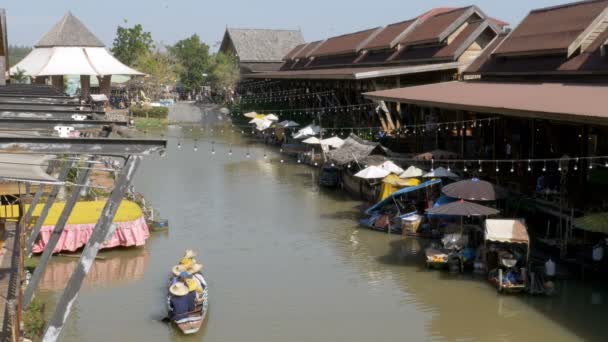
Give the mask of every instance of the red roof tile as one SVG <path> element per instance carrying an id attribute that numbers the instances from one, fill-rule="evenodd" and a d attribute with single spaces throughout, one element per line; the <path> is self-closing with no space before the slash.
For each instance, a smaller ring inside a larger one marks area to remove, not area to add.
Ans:
<path id="1" fill-rule="evenodd" d="M 308 55 L 323 43 L 323 41 L 315 41 L 317 42 L 312 42 L 307 45 L 307 46 L 292 57 L 294 59 L 302 59 L 308 57 Z"/>
<path id="2" fill-rule="evenodd" d="M 374 28 L 358 32 L 330 38 L 323 43 L 314 53 L 315 56 L 323 56 L 344 54 L 351 53 L 356 53 L 362 44 L 368 39 L 372 38 L 381 28 Z"/>
<path id="3" fill-rule="evenodd" d="M 363 48 L 367 50 L 378 49 L 385 49 L 392 48 L 391 43 L 409 27 L 417 20 L 415 18 L 410 20 L 406 21 L 389 25 L 383 29 L 380 33 Z"/>
<path id="4" fill-rule="evenodd" d="M 407 45 L 427 41 L 439 39 L 439 35 L 443 32 L 457 19 L 466 11 L 470 8 L 466 7 L 445 12 L 431 16 L 418 26 L 411 34 L 407 35 L 401 43 Z"/>
<path id="5" fill-rule="evenodd" d="M 485 22 L 483 21 L 475 21 L 477 22 L 472 22 L 468 24 L 466 28 L 459 33 L 456 37 L 450 44 L 446 46 L 436 53 L 434 57 L 453 57 L 456 52 L 465 42 L 473 33 L 476 30 Z"/>
<path id="6" fill-rule="evenodd" d="M 608 0 L 597 0 L 595 1 L 586 1 L 532 11 L 497 50 L 494 54 L 505 55 L 540 54 L 547 52 L 566 52 L 568 47 L 592 22 L 608 5 Z"/>
<path id="7" fill-rule="evenodd" d="M 308 45 L 310 43 L 306 43 L 298 45 L 289 52 L 287 54 L 283 59 L 284 60 L 289 60 L 293 59 L 294 56 Z"/>

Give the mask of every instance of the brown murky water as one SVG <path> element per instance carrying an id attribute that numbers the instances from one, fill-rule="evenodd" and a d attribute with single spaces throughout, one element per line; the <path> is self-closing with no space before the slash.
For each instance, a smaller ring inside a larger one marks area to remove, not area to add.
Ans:
<path id="1" fill-rule="evenodd" d="M 559 297 L 501 296 L 483 280 L 470 277 L 452 277 L 443 272 L 426 270 L 423 266 L 423 242 L 360 229 L 356 222 L 360 204 L 337 192 L 318 190 L 315 172 L 304 166 L 279 162 L 279 156 L 259 145 L 247 145 L 238 133 L 205 131 L 198 143 L 198 152 L 194 152 L 192 140 L 174 137 L 191 134 L 188 129 L 169 129 L 170 147 L 167 157 L 145 160 L 135 185 L 170 221 L 170 232 L 153 235 L 145 248 L 102 253 L 106 260 L 98 261 L 74 308 L 62 337 L 62 341 L 308 341 L 553 341 L 608 341 L 608 327 L 605 323 L 608 311 L 607 285 L 566 283 Z M 207 324 L 197 336 L 185 337 L 157 319 L 164 317 L 165 285 L 168 271 L 186 248 L 198 249 L 210 286 L 210 314 Z M 51 299 L 67 280 L 74 261 L 56 258 L 41 285 Z M 234 155 L 227 156 L 231 143 Z M 269 154 L 269 161 L 262 159 L 265 152 Z M 211 156 L 212 146 L 218 152 Z"/>

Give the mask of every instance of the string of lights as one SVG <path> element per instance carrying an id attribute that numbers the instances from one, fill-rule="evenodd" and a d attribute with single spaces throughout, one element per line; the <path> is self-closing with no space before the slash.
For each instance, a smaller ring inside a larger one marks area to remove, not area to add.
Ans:
<path id="1" fill-rule="evenodd" d="M 241 104 L 253 103 L 278 102 L 283 102 L 292 100 L 307 99 L 312 99 L 318 96 L 329 96 L 334 94 L 334 91 L 324 91 L 322 92 L 307 93 L 299 94 L 287 95 L 273 96 L 275 95 L 269 96 L 253 96 L 241 98 Z"/>
<path id="2" fill-rule="evenodd" d="M 254 93 L 246 94 L 242 94 L 241 98 L 246 98 L 260 96 L 260 97 L 269 96 L 276 96 L 285 95 L 296 94 L 304 92 L 308 92 L 308 89 L 302 88 L 296 88 L 298 89 L 283 90 L 279 90 L 275 91 L 271 90 L 267 92 Z"/>
<path id="3" fill-rule="evenodd" d="M 406 163 L 421 164 L 426 164 L 430 166 L 430 170 L 432 171 L 439 166 L 445 165 L 448 172 L 462 165 L 461 170 L 465 172 L 474 171 L 482 172 L 494 168 L 497 173 L 505 170 L 504 165 L 511 166 L 507 170 L 511 173 L 516 172 L 516 166 L 525 166 L 525 171 L 530 172 L 537 170 L 541 170 L 542 172 L 555 171 L 561 172 L 570 168 L 576 172 L 583 167 L 585 162 L 587 168 L 591 170 L 597 167 L 601 167 L 608 168 L 608 156 L 563 157 L 559 158 L 512 159 L 440 159 L 422 160 L 414 158 L 405 158 L 392 156 L 385 159 Z M 211 144 L 211 154 L 216 156 L 217 152 L 216 146 L 218 145 L 214 140 Z M 198 152 L 198 139 L 194 139 L 193 151 Z M 231 142 L 227 155 L 233 156 L 233 145 Z M 252 157 L 251 151 L 247 147 L 246 156 L 248 159 Z M 264 160 L 268 160 L 268 153 L 264 150 Z M 182 149 L 181 139 L 177 144 L 178 149 Z M 348 163 L 346 168 L 351 168 L 355 162 Z M 299 158 L 296 162 L 303 163 Z M 284 163 L 284 159 L 281 159 L 281 163 Z M 542 168 L 537 167 L 542 164 Z"/>
<path id="4" fill-rule="evenodd" d="M 316 115 L 324 113 L 337 112 L 347 112 L 351 110 L 357 110 L 372 109 L 378 106 L 372 103 L 366 104 L 349 105 L 337 106 L 308 107 L 304 108 L 280 109 L 275 110 L 261 109 L 250 109 L 246 111 L 240 110 L 234 110 L 233 112 L 238 115 L 239 114 L 244 114 L 248 112 L 271 112 L 280 114 L 285 113 L 290 113 L 294 114 L 299 115 L 311 114 Z"/>

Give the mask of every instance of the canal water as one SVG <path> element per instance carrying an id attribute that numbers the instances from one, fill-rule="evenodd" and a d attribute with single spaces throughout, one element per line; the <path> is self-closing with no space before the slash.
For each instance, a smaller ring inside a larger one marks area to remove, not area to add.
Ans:
<path id="1" fill-rule="evenodd" d="M 248 341 L 252 342 L 317 341 L 608 341 L 608 295 L 605 285 L 573 282 L 562 284 L 560 295 L 553 298 L 499 295 L 487 282 L 470 276 L 454 278 L 445 272 L 426 270 L 423 265 L 424 242 L 366 230 L 359 227 L 357 221 L 362 204 L 338 192 L 318 189 L 318 176 L 311 168 L 288 161 L 282 164 L 277 151 L 241 138 L 241 130 L 195 129 L 173 126 L 168 129 L 169 148 L 166 156 L 146 159 L 138 173 L 136 187 L 171 222 L 168 233 L 153 233 L 145 248 L 105 252 L 101 254 L 105 259 L 97 261 L 76 303 L 62 336 L 62 341 Z M 188 247 L 197 250 L 210 286 L 210 310 L 207 323 L 199 334 L 187 338 L 161 320 L 165 314 L 165 295 L 168 272 Z M 56 300 L 74 266 L 75 260 L 55 258 L 40 285 L 49 301 Z M 204 120 L 216 121 L 216 113 L 207 113 Z M 196 110 L 180 104 L 178 110 L 191 111 Z"/>

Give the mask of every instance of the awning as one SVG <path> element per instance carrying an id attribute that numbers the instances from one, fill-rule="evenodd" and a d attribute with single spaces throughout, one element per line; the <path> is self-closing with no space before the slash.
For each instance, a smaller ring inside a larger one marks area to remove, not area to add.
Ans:
<path id="1" fill-rule="evenodd" d="M 267 79 L 340 79 L 353 80 L 368 79 L 384 77 L 404 75 L 445 70 L 457 69 L 463 65 L 455 61 L 450 63 L 445 63 L 403 66 L 379 67 L 351 67 L 323 69 L 305 70 L 290 70 L 262 73 L 243 75 L 244 78 Z"/>
<path id="2" fill-rule="evenodd" d="M 403 189 L 393 193 L 390 197 L 378 203 L 372 207 L 366 210 L 366 214 L 371 215 L 372 212 L 380 208 L 389 203 L 392 203 L 393 198 L 400 196 L 426 188 L 437 184 L 441 184 L 442 180 L 434 180 L 425 182 L 417 186 L 409 187 Z"/>
<path id="3" fill-rule="evenodd" d="M 54 156 L 17 154 L 0 154 L 0 182 L 6 181 L 50 184 L 60 184 L 62 183 L 55 178 L 49 175 L 44 171 L 49 160 Z"/>
<path id="4" fill-rule="evenodd" d="M 520 220 L 498 219 L 487 219 L 485 223 L 485 240 L 506 243 L 516 243 L 529 244 L 529 237 L 525 223 Z"/>
<path id="5" fill-rule="evenodd" d="M 608 213 L 603 212 L 601 213 L 597 213 L 591 214 L 578 218 L 574 219 L 574 227 L 578 229 L 590 232 L 600 233 L 608 235 Z"/>
<path id="6" fill-rule="evenodd" d="M 439 107 L 447 109 L 471 111 L 505 115 L 576 122 L 608 124 L 608 114 L 604 99 L 608 93 L 608 85 L 584 85 L 553 83 L 514 83 L 468 82 L 456 81 L 365 93 L 364 96 L 369 99 L 413 104 L 422 106 Z"/>

